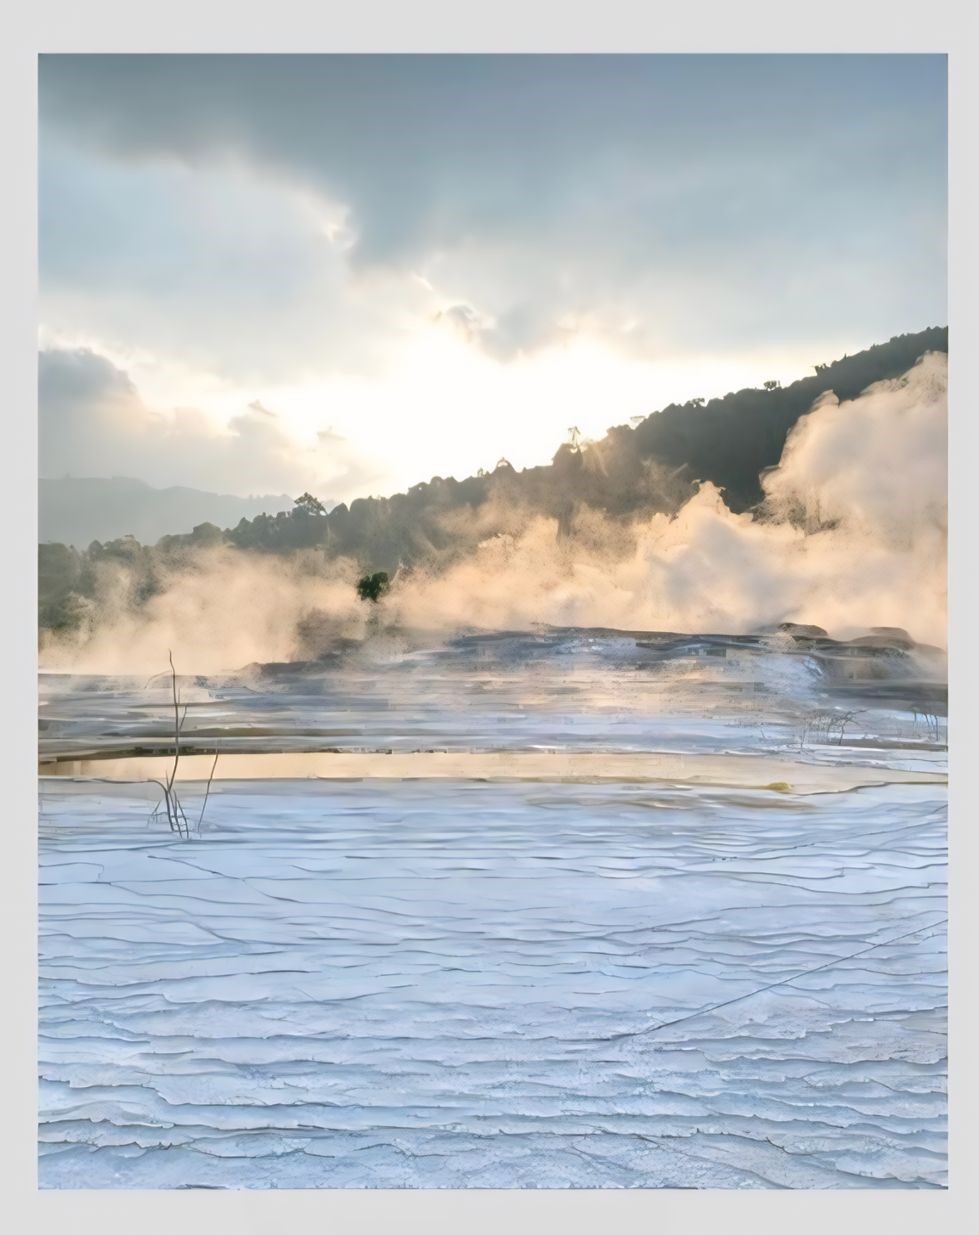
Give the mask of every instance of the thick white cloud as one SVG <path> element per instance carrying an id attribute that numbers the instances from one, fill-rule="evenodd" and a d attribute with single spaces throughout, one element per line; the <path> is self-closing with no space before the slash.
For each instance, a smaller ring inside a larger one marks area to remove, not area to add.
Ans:
<path id="1" fill-rule="evenodd" d="M 222 426 L 195 409 L 176 409 L 165 413 L 148 408 L 130 378 L 103 356 L 87 350 L 49 350 L 39 354 L 39 466 L 42 477 L 130 475 L 160 486 L 179 484 L 243 494 L 275 490 L 298 493 L 309 487 L 329 499 L 332 485 L 344 490 L 372 481 L 373 475 L 356 458 L 343 437 L 323 430 L 313 445 L 305 446 L 285 431 L 278 417 L 256 400 Z"/>
<path id="2" fill-rule="evenodd" d="M 142 348 L 173 359 L 195 373 L 233 376 L 239 382 L 293 381 L 305 374 L 373 372 L 384 365 L 391 348 L 438 310 L 438 298 L 414 278 L 352 270 L 345 244 L 341 208 L 249 166 L 220 158 L 195 170 L 171 159 L 133 165 L 94 159 L 58 140 L 47 143 L 42 153 L 40 183 L 42 319 L 54 338 L 69 338 L 80 331 L 123 350 Z"/>

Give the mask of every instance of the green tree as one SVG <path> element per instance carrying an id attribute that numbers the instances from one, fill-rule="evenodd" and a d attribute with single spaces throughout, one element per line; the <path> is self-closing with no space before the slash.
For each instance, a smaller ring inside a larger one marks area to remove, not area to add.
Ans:
<path id="1" fill-rule="evenodd" d="M 293 513 L 298 514 L 322 516 L 327 514 L 326 507 L 316 498 L 308 492 L 304 492 L 301 496 L 295 499 L 295 508 Z"/>
<path id="2" fill-rule="evenodd" d="M 383 594 L 389 590 L 390 580 L 387 572 L 383 571 L 365 575 L 357 582 L 357 591 L 360 599 L 374 603 L 378 602 Z"/>

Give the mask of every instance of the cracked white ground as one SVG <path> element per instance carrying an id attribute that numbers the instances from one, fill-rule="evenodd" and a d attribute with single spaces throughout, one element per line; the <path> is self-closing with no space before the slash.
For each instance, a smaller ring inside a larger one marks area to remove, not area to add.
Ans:
<path id="1" fill-rule="evenodd" d="M 932 1187 L 945 1185 L 945 745 L 938 717 L 902 697 L 840 698 L 817 658 L 748 647 L 722 658 L 691 647 L 655 661 L 629 641 L 569 635 L 561 646 L 512 645 L 347 664 L 274 683 L 187 681 L 188 737 L 224 750 L 199 833 L 180 841 L 160 821 L 144 771 L 126 784 L 117 764 L 42 769 L 40 859 L 40 1185 L 51 1188 L 264 1187 Z M 165 732 L 163 691 L 142 683 L 53 678 L 42 681 L 42 747 L 89 757 Z M 239 775 L 227 752 L 325 750 L 402 752 L 397 774 L 375 773 Z M 537 753 L 506 775 L 479 764 L 490 750 Z M 448 771 L 411 770 L 410 751 L 456 751 Z M 195 823 L 205 785 L 193 778 L 180 785 Z M 680 764 L 646 757 L 649 752 L 683 753 Z"/>

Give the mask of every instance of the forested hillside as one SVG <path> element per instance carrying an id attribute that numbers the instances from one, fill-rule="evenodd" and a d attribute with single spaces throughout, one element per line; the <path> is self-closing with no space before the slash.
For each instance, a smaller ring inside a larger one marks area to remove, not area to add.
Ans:
<path id="1" fill-rule="evenodd" d="M 42 628 L 73 626 L 95 592 L 99 563 L 114 560 L 126 565 L 143 595 L 154 593 L 158 571 L 196 548 L 227 545 L 258 554 L 287 554 L 310 549 L 328 557 L 352 557 L 365 570 L 395 571 L 400 565 L 440 564 L 470 550 L 480 540 L 500 532 L 518 532 L 532 514 L 553 517 L 565 530 L 583 505 L 616 519 L 677 510 L 701 481 L 710 481 L 724 491 L 727 504 L 734 512 L 749 509 L 762 499 L 759 474 L 779 461 L 788 431 L 824 391 L 833 390 L 841 400 L 852 398 L 873 382 L 902 375 L 926 351 L 947 351 L 948 328 L 935 328 L 899 337 L 833 363 L 817 365 L 814 375 L 788 385 L 743 390 L 706 402 L 696 399 L 652 413 L 634 425 L 618 425 L 596 442 L 561 444 L 550 464 L 517 471 L 503 458 L 491 470 L 463 479 L 435 477 L 389 498 L 365 497 L 326 512 L 314 496 L 304 495 L 292 511 L 246 519 L 226 531 L 206 522 L 187 535 L 166 536 L 151 548 L 127 537 L 79 551 L 56 543 L 39 546 L 39 617 Z"/>

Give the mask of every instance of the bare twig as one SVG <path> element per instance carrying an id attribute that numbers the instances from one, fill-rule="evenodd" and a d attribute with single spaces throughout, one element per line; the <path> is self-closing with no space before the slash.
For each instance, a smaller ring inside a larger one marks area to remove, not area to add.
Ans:
<path id="1" fill-rule="evenodd" d="M 169 661 L 171 670 L 174 717 L 174 762 L 168 780 L 168 787 L 172 789 L 178 766 L 180 749 L 179 744 L 180 730 L 182 726 L 179 713 L 179 700 L 177 688 L 177 678 L 172 655 L 172 651 L 169 651 Z"/>
<path id="2" fill-rule="evenodd" d="M 839 719 L 839 736 L 837 741 L 837 745 L 842 745 L 846 726 L 854 720 L 857 716 L 862 715 L 863 709 L 855 709 L 847 712 Z"/>
<path id="3" fill-rule="evenodd" d="M 200 834 L 202 822 L 210 791 L 219 756 L 219 752 L 216 751 L 210 774 L 207 783 L 204 797 L 198 822 L 198 834 Z"/>
<path id="4" fill-rule="evenodd" d="M 170 829 L 185 839 L 190 839 L 191 830 L 189 820 L 176 792 L 175 785 L 180 758 L 180 734 L 187 715 L 187 704 L 181 713 L 176 671 L 171 650 L 169 658 L 174 716 L 174 755 L 173 764 L 165 781 L 153 779 L 151 782 L 159 786 L 163 795 L 163 804 Z M 160 809 L 159 802 L 150 818 L 156 817 Z"/>
<path id="5" fill-rule="evenodd" d="M 158 785 L 163 794 L 163 803 L 166 813 L 169 826 L 171 831 L 176 831 L 177 827 L 173 805 L 171 790 L 168 784 L 162 780 L 151 779 L 151 783 Z M 160 804 L 158 803 L 151 818 L 155 816 L 159 811 Z"/>

